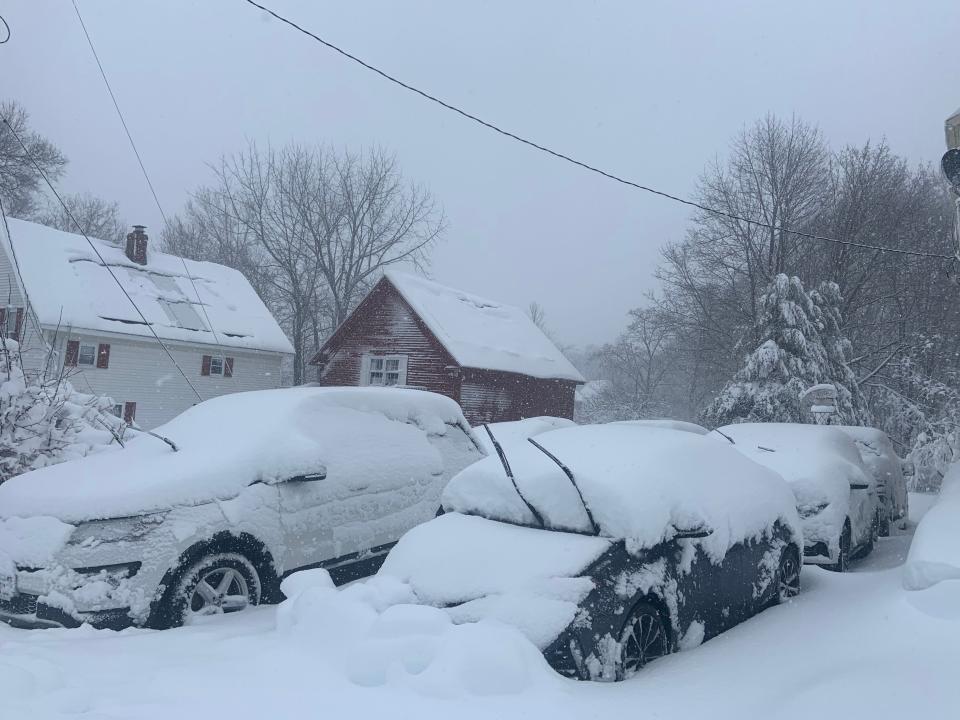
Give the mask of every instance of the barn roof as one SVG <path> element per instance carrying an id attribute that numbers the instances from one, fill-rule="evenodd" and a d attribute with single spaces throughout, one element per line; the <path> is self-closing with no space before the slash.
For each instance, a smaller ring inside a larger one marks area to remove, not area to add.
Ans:
<path id="1" fill-rule="evenodd" d="M 385 277 L 417 314 L 431 332 L 461 367 L 517 373 L 539 378 L 568 380 L 583 383 L 584 378 L 555 345 L 520 309 L 445 286 L 415 275 L 388 270 Z"/>
<path id="2" fill-rule="evenodd" d="M 129 260 L 122 249 L 101 240 L 90 238 L 107 265 L 100 261 L 83 236 L 21 220 L 9 219 L 10 237 L 31 304 L 41 324 L 47 326 L 152 337 L 151 331 L 112 278 L 106 266 L 110 268 L 159 336 L 164 339 L 237 348 L 292 353 L 293 348 L 275 320 L 243 274 L 234 269 L 214 263 L 186 260 L 187 273 L 181 258 L 149 248 L 146 265 L 142 266 Z"/>

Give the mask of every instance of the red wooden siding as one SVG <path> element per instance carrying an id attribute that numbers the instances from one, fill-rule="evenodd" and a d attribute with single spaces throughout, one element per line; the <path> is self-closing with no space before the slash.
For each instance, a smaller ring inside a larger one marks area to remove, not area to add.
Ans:
<path id="1" fill-rule="evenodd" d="M 544 415 L 573 419 L 575 383 L 570 381 L 540 379 L 512 373 L 471 369 L 463 369 L 460 404 L 470 424 L 507 421 Z"/>
<path id="2" fill-rule="evenodd" d="M 407 355 L 406 384 L 439 393 L 459 401 L 459 381 L 451 371 L 456 364 L 425 327 L 406 302 L 388 282 L 382 280 L 339 330 L 330 347 L 331 352 L 322 365 L 319 378 L 320 385 L 360 385 L 361 360 L 364 353 Z"/>

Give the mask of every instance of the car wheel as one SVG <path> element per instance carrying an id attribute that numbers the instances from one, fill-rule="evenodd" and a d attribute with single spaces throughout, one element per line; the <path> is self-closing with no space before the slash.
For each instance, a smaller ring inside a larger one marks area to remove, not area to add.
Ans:
<path id="1" fill-rule="evenodd" d="M 827 568 L 836 572 L 847 572 L 849 568 L 850 553 L 851 545 L 851 529 L 849 523 L 846 523 L 841 534 L 839 545 L 839 552 L 837 562 L 832 565 L 827 566 Z"/>
<path id="2" fill-rule="evenodd" d="M 618 671 L 618 679 L 628 678 L 650 662 L 669 653 L 670 649 L 668 630 L 662 615 L 656 607 L 646 602 L 640 602 L 632 611 L 621 633 L 620 642 L 620 661 Z"/>
<path id="3" fill-rule="evenodd" d="M 171 598 L 171 620 L 174 625 L 190 624 L 213 616 L 241 611 L 260 602 L 262 594 L 262 584 L 256 568 L 246 557 L 237 553 L 222 553 L 205 556 L 187 568 L 181 577 Z"/>
<path id="4" fill-rule="evenodd" d="M 800 565 L 795 552 L 788 548 L 782 554 L 776 576 L 777 587 L 775 599 L 776 604 L 783 603 L 798 595 L 800 591 Z"/>

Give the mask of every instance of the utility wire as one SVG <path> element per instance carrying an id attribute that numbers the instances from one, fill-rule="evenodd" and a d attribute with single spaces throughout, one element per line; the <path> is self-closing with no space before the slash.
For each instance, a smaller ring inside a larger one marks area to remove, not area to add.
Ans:
<path id="1" fill-rule="evenodd" d="M 254 0 L 244 1 L 345 57 L 391 82 L 471 121 L 513 140 L 619 183 L 725 218 L 759 227 L 808 239 L 888 253 L 941 259 L 952 261 L 959 260 L 955 255 L 914 250 L 908 250 L 872 245 L 789 229 L 715 208 L 635 182 L 599 168 L 504 129 L 403 81 L 328 41 Z"/>
<path id="2" fill-rule="evenodd" d="M 31 153 L 21 137 L 12 126 L 5 116 L 0 115 L 0 119 L 13 135 L 34 167 L 45 182 L 79 232 L 84 238 L 124 295 L 136 311 L 145 325 L 150 331 L 198 399 L 202 402 L 203 398 L 150 323 L 102 255 L 97 247 L 87 235 L 84 229 L 73 214 L 43 170 Z"/>
<path id="3" fill-rule="evenodd" d="M 163 220 L 165 227 L 170 228 L 168 220 L 125 119 L 94 45 L 83 19 L 76 1 L 71 0 L 75 11 L 112 102 L 153 198 Z M 206 305 L 202 302 L 194 276 L 190 271 L 183 256 L 176 253 L 172 253 L 179 257 L 196 296 L 199 305 L 216 344 L 225 359 L 226 351 L 220 340 L 206 309 Z"/>
<path id="4" fill-rule="evenodd" d="M 12 31 L 11 31 L 10 27 L 4 18 L 0 15 L 0 22 L 3 26 L 6 32 L 6 36 L 0 43 L 0 44 L 4 44 L 10 40 L 12 35 Z"/>

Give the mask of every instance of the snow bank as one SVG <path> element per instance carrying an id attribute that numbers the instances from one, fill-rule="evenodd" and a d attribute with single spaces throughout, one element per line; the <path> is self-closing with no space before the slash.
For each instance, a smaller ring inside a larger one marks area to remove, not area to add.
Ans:
<path id="1" fill-rule="evenodd" d="M 575 426 L 574 422 L 564 418 L 541 416 L 521 420 L 487 424 L 497 441 L 503 446 L 511 445 L 517 442 L 523 442 L 530 438 L 552 430 Z M 478 427 L 474 429 L 476 438 L 487 454 L 495 454 L 495 449 L 484 427 Z"/>
<path id="2" fill-rule="evenodd" d="M 297 573 L 284 581 L 284 592 L 290 596 L 277 610 L 277 630 L 286 643 L 309 646 L 312 653 L 330 664 L 332 673 L 342 674 L 349 682 L 366 688 L 406 686 L 416 692 L 436 698 L 454 698 L 472 695 L 498 695 L 519 693 L 540 682 L 557 682 L 541 654 L 516 629 L 491 621 L 457 625 L 445 611 L 417 603 L 409 586 L 388 575 L 337 590 L 322 569 L 299 579 Z"/>
<path id="3" fill-rule="evenodd" d="M 219 264 L 186 260 L 186 271 L 182 259 L 158 251 L 158 238 L 151 241 L 145 267 L 128 260 L 122 249 L 101 240 L 91 238 L 99 253 L 143 313 L 150 326 L 146 326 L 83 236 L 58 230 L 35 223 L 9 218 L 10 236 L 33 307 L 44 326 L 124 333 L 152 338 L 151 328 L 162 338 L 188 342 L 291 353 L 293 348 L 274 318 L 241 272 Z M 206 325 L 208 316 L 216 337 Z"/>
<path id="4" fill-rule="evenodd" d="M 414 478 L 442 474 L 442 460 L 427 435 L 443 435 L 449 425 L 468 426 L 455 402 L 442 396 L 419 391 L 390 388 L 293 388 L 232 394 L 200 403 L 155 431 L 177 443 L 178 453 L 154 437 L 142 436 L 129 443 L 126 448 L 27 473 L 0 485 L 0 517 L 51 515 L 68 522 L 124 516 L 232 498 L 253 482 L 278 480 L 318 471 L 324 465 L 330 485 L 360 476 L 374 490 L 392 489 Z M 390 458 L 390 476 L 381 476 L 385 455 Z"/>
<path id="5" fill-rule="evenodd" d="M 806 542 L 821 541 L 835 544 L 849 512 L 851 484 L 875 484 L 863 465 L 860 455 L 852 441 L 840 430 L 827 426 L 781 423 L 743 423 L 722 427 L 718 431 L 734 439 L 736 444 L 732 445 L 717 432 L 709 436 L 716 442 L 725 443 L 756 462 L 773 470 L 786 480 L 795 495 L 797 508 L 802 511 L 824 506 L 822 510 L 805 519 L 802 525 Z"/>
<path id="6" fill-rule="evenodd" d="M 552 342 L 530 319 L 522 310 L 460 291 L 420 277 L 388 269 L 385 276 L 461 366 L 524 374 L 540 378 L 561 379 L 584 382 L 584 378 Z"/>
<path id="7" fill-rule="evenodd" d="M 939 499 L 925 514 L 916 529 L 903 570 L 903 585 L 906 590 L 922 590 L 948 579 L 960 579 L 960 463 L 954 463 L 948 470 L 943 481 Z"/>
<path id="8" fill-rule="evenodd" d="M 577 577 L 611 545 L 608 539 L 521 527 L 452 512 L 419 526 L 405 534 L 391 551 L 378 575 L 407 583 L 419 602 L 446 609 L 455 622 L 475 622 L 486 619 L 498 620 L 518 628 L 538 647 L 544 648 L 574 619 L 580 602 L 594 586 L 589 579 Z"/>
<path id="9" fill-rule="evenodd" d="M 645 548 L 674 536 L 676 528 L 711 527 L 714 533 L 701 541 L 705 551 L 713 558 L 721 559 L 732 544 L 761 533 L 779 517 L 800 538 L 798 519 L 790 490 L 776 474 L 741 455 L 729 445 L 687 431 L 618 423 L 567 428 L 542 434 L 536 439 L 571 470 L 603 536 L 629 539 Z M 508 447 L 508 458 L 521 493 L 536 508 L 549 528 L 590 532 L 591 524 L 574 486 L 556 464 L 527 442 Z M 497 457 L 488 457 L 463 470 L 451 480 L 442 497 L 445 509 L 531 526 L 538 523 L 508 479 Z"/>

